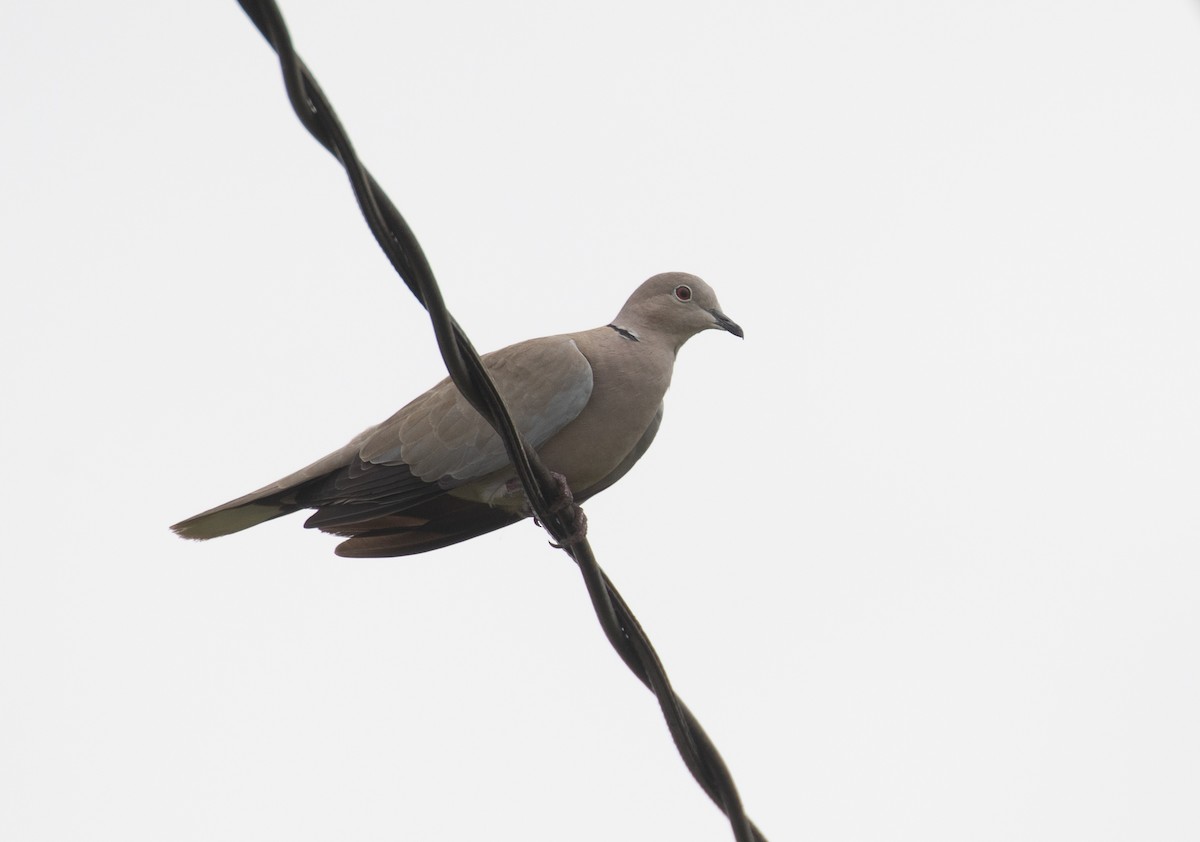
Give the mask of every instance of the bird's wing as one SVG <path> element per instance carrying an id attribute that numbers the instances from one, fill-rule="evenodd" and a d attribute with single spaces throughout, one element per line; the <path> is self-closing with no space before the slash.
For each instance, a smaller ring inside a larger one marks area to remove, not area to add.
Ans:
<path id="1" fill-rule="evenodd" d="M 391 514 L 428 502 L 446 491 L 503 468 L 508 458 L 500 438 L 459 392 L 448 378 L 414 400 L 380 425 L 366 430 L 342 448 L 268 486 L 172 526 L 182 537 L 204 539 L 237 531 L 303 508 L 318 508 L 306 525 L 333 531 L 351 528 L 367 519 Z M 538 447 L 578 416 L 590 398 L 593 383 L 591 366 L 569 335 L 525 341 L 482 357 L 517 426 L 532 446 Z"/>
<path id="2" fill-rule="evenodd" d="M 357 455 L 364 464 L 383 466 L 405 465 L 414 478 L 449 489 L 500 470 L 508 461 L 502 439 L 467 401 L 448 378 L 404 407 L 370 434 L 361 445 Z M 533 448 L 540 446 L 579 415 L 591 396 L 593 385 L 592 367 L 570 336 L 556 336 L 522 342 L 484 356 L 483 361 L 519 430 Z"/>

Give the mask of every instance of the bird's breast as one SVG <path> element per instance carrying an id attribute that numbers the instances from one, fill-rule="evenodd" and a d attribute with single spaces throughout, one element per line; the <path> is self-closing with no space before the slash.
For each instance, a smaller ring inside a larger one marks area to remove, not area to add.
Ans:
<path id="1" fill-rule="evenodd" d="M 610 330 L 600 341 L 626 343 L 615 353 L 598 353 L 586 343 L 580 343 L 581 350 L 593 365 L 593 388 L 588 403 L 580 414 L 540 448 L 539 453 L 549 468 L 565 476 L 575 493 L 582 494 L 612 473 L 638 444 L 654 421 L 670 382 L 674 359 L 673 352 L 651 346 L 640 347 Z"/>

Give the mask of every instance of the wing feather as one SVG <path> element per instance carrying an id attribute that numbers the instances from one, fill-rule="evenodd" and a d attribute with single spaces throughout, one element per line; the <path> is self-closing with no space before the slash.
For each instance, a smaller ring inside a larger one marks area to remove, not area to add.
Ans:
<path id="1" fill-rule="evenodd" d="M 487 475 L 503 467 L 508 461 L 502 440 L 466 400 L 448 378 L 400 410 L 380 426 L 361 444 L 358 456 L 363 462 L 379 465 L 406 465 L 414 476 L 447 489 Z M 516 425 L 532 446 L 539 447 L 579 415 L 589 400 L 593 386 L 592 367 L 569 336 L 557 336 L 523 342 L 484 356 L 483 360 L 511 414 Z"/>

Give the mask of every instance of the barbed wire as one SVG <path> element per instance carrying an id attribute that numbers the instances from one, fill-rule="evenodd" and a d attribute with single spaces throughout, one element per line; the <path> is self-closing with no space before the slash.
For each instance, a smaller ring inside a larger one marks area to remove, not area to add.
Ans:
<path id="1" fill-rule="evenodd" d="M 444 362 L 455 385 L 501 437 L 536 518 L 560 548 L 569 554 L 580 568 L 595 611 L 608 640 L 629 669 L 655 694 L 675 745 L 695 781 L 728 817 L 736 842 L 766 842 L 765 838 L 745 813 L 730 772 L 709 737 L 674 690 L 651 643 L 627 604 L 597 562 L 587 539 L 578 532 L 583 512 L 520 434 L 472 344 L 447 309 L 432 270 L 417 239 L 396 207 L 357 157 L 349 137 L 312 74 L 296 53 L 280 10 L 273 0 L 239 0 L 240 5 L 278 55 L 289 101 L 302 124 L 345 168 L 355 197 L 372 234 L 405 284 L 428 312 Z"/>

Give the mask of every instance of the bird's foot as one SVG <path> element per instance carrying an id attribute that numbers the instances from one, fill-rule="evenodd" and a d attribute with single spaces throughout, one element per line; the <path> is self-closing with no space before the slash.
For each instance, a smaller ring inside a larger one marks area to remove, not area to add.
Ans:
<path id="1" fill-rule="evenodd" d="M 586 539 L 587 533 L 587 518 L 582 509 L 575 503 L 572 491 L 565 476 L 556 472 L 551 472 L 557 494 L 556 498 L 550 501 L 549 511 L 553 514 L 563 514 L 563 520 L 569 523 L 571 531 L 560 543 L 551 543 L 552 548 L 565 549 L 580 543 Z"/>
<path id="2" fill-rule="evenodd" d="M 557 493 L 556 497 L 547 502 L 550 502 L 549 511 L 554 514 L 557 514 L 575 505 L 572 491 L 565 476 L 556 472 L 551 472 L 551 476 L 554 482 L 554 486 Z"/>

